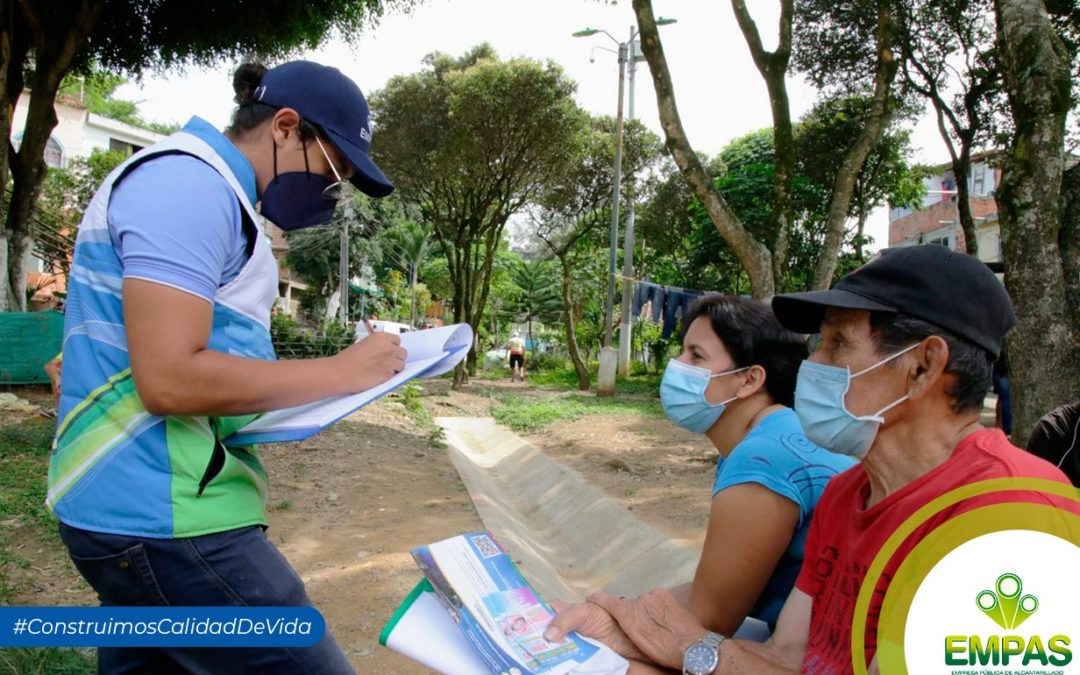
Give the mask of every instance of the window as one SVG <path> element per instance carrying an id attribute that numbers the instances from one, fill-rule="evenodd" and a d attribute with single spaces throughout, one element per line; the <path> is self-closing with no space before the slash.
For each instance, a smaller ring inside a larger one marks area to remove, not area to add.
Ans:
<path id="1" fill-rule="evenodd" d="M 109 150 L 115 152 L 120 152 L 126 154 L 132 154 L 133 150 L 132 145 L 124 141 L 114 138 L 109 138 Z"/>
<path id="2" fill-rule="evenodd" d="M 985 164 L 977 164 L 972 169 L 972 194 L 975 196 L 984 196 L 986 193 L 985 178 L 986 168 Z"/>
<path id="3" fill-rule="evenodd" d="M 63 165 L 63 151 L 58 141 L 50 137 L 47 142 L 44 152 L 44 160 L 46 165 L 51 168 L 61 168 Z"/>

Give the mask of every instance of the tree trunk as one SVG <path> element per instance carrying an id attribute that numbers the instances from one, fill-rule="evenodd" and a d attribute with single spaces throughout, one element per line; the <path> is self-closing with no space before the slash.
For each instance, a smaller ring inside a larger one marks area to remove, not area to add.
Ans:
<path id="1" fill-rule="evenodd" d="M 970 154 L 970 143 L 963 143 L 959 160 L 953 163 L 954 176 L 957 184 L 957 194 L 953 197 L 957 198 L 957 212 L 960 226 L 965 237 L 965 250 L 969 255 L 977 256 L 978 250 L 977 232 L 970 206 L 970 191 L 968 187 L 968 181 L 971 163 Z"/>
<path id="2" fill-rule="evenodd" d="M 586 391 L 590 390 L 590 378 L 588 370 L 581 358 L 577 341 L 574 320 L 573 304 L 571 294 L 572 281 L 570 265 L 564 256 L 560 256 L 560 260 L 562 272 L 562 297 L 564 308 L 564 322 L 567 340 L 567 348 L 579 380 L 579 390 Z"/>
<path id="3" fill-rule="evenodd" d="M 12 195 L 5 223 L 7 252 L 5 275 L 7 279 L 6 298 L 0 297 L 0 302 L 6 301 L 7 309 L 26 310 L 26 261 L 32 249 L 32 214 L 47 171 L 44 159 L 44 150 L 57 121 L 54 104 L 61 81 L 70 68 L 74 57 L 94 26 L 105 0 L 84 0 L 64 16 L 68 21 L 57 26 L 53 21 L 46 26 L 29 3 L 21 3 L 19 10 L 27 23 L 32 37 L 35 59 L 26 124 L 19 150 L 9 168 L 12 179 Z M 10 66 L 19 68 L 23 64 L 11 61 Z"/>
<path id="4" fill-rule="evenodd" d="M 25 50 L 20 48 L 14 29 L 15 6 L 13 0 L 0 0 L 0 138 L 4 139 L 0 153 L 0 189 L 6 190 L 10 173 L 9 166 L 10 151 L 11 123 L 15 102 L 22 87 L 21 67 L 25 57 Z M 22 269 L 22 263 L 9 266 L 8 262 L 12 243 L 4 218 L 0 218 L 0 311 L 13 311 L 20 307 L 20 296 L 24 296 L 25 281 L 17 278 L 12 280 L 10 271 Z M 10 92 L 14 88 L 14 97 Z"/>
<path id="5" fill-rule="evenodd" d="M 1072 317 L 1080 317 L 1080 161 L 1064 172 L 1062 182 L 1062 212 L 1060 223 L 1059 242 L 1066 285 L 1066 301 Z"/>
<path id="6" fill-rule="evenodd" d="M 767 299 L 775 294 L 772 254 L 764 244 L 756 240 L 744 227 L 738 217 L 716 189 L 700 159 L 692 148 L 681 123 L 669 70 L 660 40 L 650 0 L 632 0 L 640 32 L 642 49 L 649 64 L 667 148 L 680 171 L 705 209 L 720 234 L 738 259 L 750 278 L 752 295 L 759 299 Z"/>
<path id="7" fill-rule="evenodd" d="M 1073 223 L 1064 223 L 1061 205 L 1065 120 L 1070 107 L 1071 80 L 1066 49 L 1049 21 L 1044 4 L 1038 0 L 995 0 L 998 40 L 1006 89 L 1015 129 L 1012 145 L 1002 167 L 1002 179 L 996 193 L 1001 229 L 1006 285 L 1015 305 L 1018 321 L 1008 340 L 1013 396 L 1013 438 L 1023 445 L 1036 421 L 1049 410 L 1076 399 L 1076 384 L 1080 379 L 1080 316 L 1066 289 L 1078 283 L 1065 277 L 1065 269 L 1076 270 Z M 1063 247 L 1060 238 L 1063 223 L 1069 245 Z M 1066 262 L 1062 254 L 1067 250 L 1074 257 Z"/>
<path id="8" fill-rule="evenodd" d="M 415 330 L 416 328 L 416 296 L 417 274 L 417 265 L 412 263 L 410 271 L 410 287 L 411 291 L 410 310 L 410 327 Z"/>
<path id="9" fill-rule="evenodd" d="M 786 283 L 787 255 L 791 228 L 794 220 L 792 194 L 796 150 L 785 78 L 790 58 L 794 0 L 781 0 L 781 12 L 779 22 L 779 38 L 776 50 L 770 53 L 764 49 L 755 23 L 746 8 L 745 0 L 732 0 L 732 6 L 742 33 L 758 70 L 765 82 L 769 97 L 773 122 L 774 158 L 773 202 L 770 215 L 771 223 L 771 244 L 773 283 L 776 291 L 784 290 Z"/>
<path id="10" fill-rule="evenodd" d="M 842 242 L 850 206 L 850 201 L 857 177 L 871 151 L 880 139 L 887 124 L 891 109 L 891 88 L 898 66 L 891 49 L 895 32 L 893 21 L 891 0 L 877 0 L 877 21 L 875 36 L 877 58 L 876 62 L 874 92 L 868 116 L 857 140 L 847 153 L 835 178 L 826 224 L 826 231 L 822 249 L 815 268 L 812 288 L 816 290 L 826 289 L 831 286 Z"/>

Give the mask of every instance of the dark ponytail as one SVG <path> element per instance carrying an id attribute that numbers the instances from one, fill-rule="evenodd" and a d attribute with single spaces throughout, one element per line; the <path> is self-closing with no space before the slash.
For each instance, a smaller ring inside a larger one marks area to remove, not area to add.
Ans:
<path id="1" fill-rule="evenodd" d="M 235 94 L 234 100 L 237 104 L 226 132 L 233 136 L 240 137 L 273 117 L 277 109 L 256 100 L 256 91 L 267 68 L 260 63 L 252 62 L 245 62 L 238 67 L 233 76 L 233 87 Z"/>
<path id="2" fill-rule="evenodd" d="M 237 69 L 233 77 L 233 86 L 235 93 L 234 101 L 240 106 L 254 102 L 255 93 L 267 69 L 264 65 L 256 62 L 244 62 Z"/>
<path id="3" fill-rule="evenodd" d="M 226 133 L 236 137 L 240 137 L 274 117 L 277 111 L 275 107 L 259 102 L 256 97 L 256 92 L 267 69 L 263 64 L 255 62 L 244 62 L 238 67 L 233 76 L 233 85 L 237 107 L 233 112 L 230 125 L 226 129 Z M 316 134 L 316 127 L 302 119 L 300 126 L 302 139 L 311 140 Z"/>

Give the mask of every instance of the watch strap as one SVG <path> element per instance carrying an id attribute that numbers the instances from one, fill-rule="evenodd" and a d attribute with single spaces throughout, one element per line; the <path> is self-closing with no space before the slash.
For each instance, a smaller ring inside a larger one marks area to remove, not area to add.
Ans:
<path id="1" fill-rule="evenodd" d="M 721 644 L 727 639 L 722 635 L 711 631 L 701 638 L 701 641 L 716 649 L 718 651 Z"/>

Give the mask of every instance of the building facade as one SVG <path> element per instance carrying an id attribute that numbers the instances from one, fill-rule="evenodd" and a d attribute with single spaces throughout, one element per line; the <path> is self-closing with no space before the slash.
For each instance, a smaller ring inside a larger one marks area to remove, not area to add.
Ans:
<path id="1" fill-rule="evenodd" d="M 927 193 L 920 209 L 891 207 L 889 217 L 889 247 L 895 247 L 928 243 L 944 245 L 954 250 L 967 251 L 966 241 L 959 219 L 956 179 L 950 163 L 936 168 L 924 181 Z M 990 152 L 973 156 L 968 181 L 969 201 L 978 239 L 978 257 L 986 263 L 1000 263 L 1002 259 L 997 205 L 994 199 L 994 192 L 1000 181 L 1000 170 L 992 165 L 993 156 Z"/>
<path id="2" fill-rule="evenodd" d="M 96 150 L 109 150 L 132 154 L 164 138 L 160 134 L 89 112 L 83 102 L 77 97 L 58 96 L 55 105 L 58 122 L 52 133 L 45 151 L 45 163 L 52 168 L 66 168 L 73 158 L 88 157 Z M 299 292 L 308 287 L 287 268 L 284 258 L 288 250 L 288 243 L 279 229 L 265 220 L 263 226 L 271 241 L 279 266 L 279 295 L 277 310 L 299 317 Z M 67 285 L 62 273 L 37 257 L 30 257 L 27 263 L 28 283 L 36 290 L 31 301 L 31 309 L 43 309 L 53 304 L 54 293 L 64 293 Z M 12 125 L 12 142 L 18 148 L 26 123 L 29 92 L 24 92 L 15 109 Z"/>

